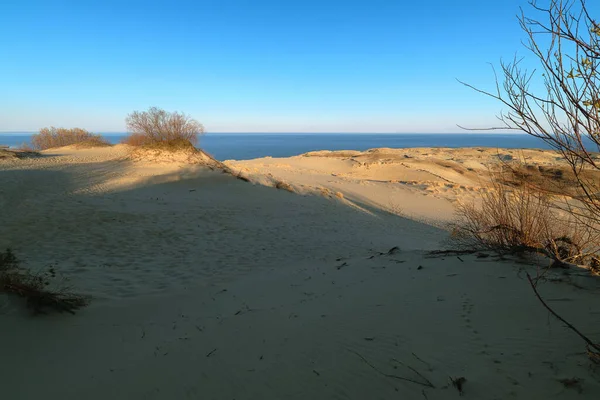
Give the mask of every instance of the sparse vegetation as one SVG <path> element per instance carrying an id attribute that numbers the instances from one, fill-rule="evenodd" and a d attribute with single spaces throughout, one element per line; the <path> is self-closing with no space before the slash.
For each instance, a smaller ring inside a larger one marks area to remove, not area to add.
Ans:
<path id="1" fill-rule="evenodd" d="M 189 149 L 197 145 L 199 136 L 204 133 L 204 128 L 202 124 L 185 114 L 177 112 L 168 112 L 162 109 L 156 107 L 152 107 L 145 111 L 135 111 L 127 116 L 126 121 L 127 128 L 130 134 L 123 142 L 130 145 L 164 149 L 174 151 L 174 150 Z"/>
<path id="2" fill-rule="evenodd" d="M 565 199 L 564 209 L 583 224 L 600 230 L 600 166 L 598 155 L 600 148 L 600 60 L 600 25 L 589 13 L 585 0 L 572 1 L 550 0 L 540 1 L 530 0 L 531 12 L 543 18 L 537 19 L 528 16 L 522 11 L 519 18 L 520 26 L 527 36 L 526 46 L 541 71 L 541 76 L 522 67 L 522 58 L 501 64 L 502 83 L 496 78 L 495 91 L 485 91 L 466 84 L 470 88 L 500 101 L 507 109 L 498 116 L 502 126 L 487 129 L 505 129 L 522 131 L 545 142 L 557 151 L 557 155 L 569 165 L 570 178 L 575 184 L 572 189 L 576 191 L 575 195 Z M 542 89 L 538 92 L 534 89 L 536 80 Z"/>
<path id="3" fill-rule="evenodd" d="M 458 236 L 496 248 L 519 246 L 543 252 L 560 262 L 564 260 L 586 265 L 595 272 L 600 271 L 600 165 L 598 155 L 600 147 L 600 24 L 590 14 L 585 0 L 530 0 L 531 12 L 543 17 L 539 20 L 528 16 L 522 11 L 518 21 L 528 40 L 526 46 L 537 65 L 531 72 L 522 67 L 522 59 L 515 58 L 512 62 L 501 62 L 502 83 L 496 78 L 494 91 L 485 91 L 468 84 L 465 85 L 502 103 L 507 108 L 498 117 L 502 124 L 488 129 L 505 129 L 521 131 L 540 139 L 553 148 L 570 169 L 569 177 L 562 170 L 550 171 L 551 178 L 543 170 L 541 182 L 520 180 L 525 183 L 509 189 L 496 181 L 494 191 L 482 198 L 482 209 L 469 206 L 460 209 L 463 226 L 459 225 Z M 594 361 L 600 360 L 600 345 L 593 342 L 549 307 L 535 289 L 544 273 L 539 271 L 537 277 L 527 276 L 535 295 L 547 310 L 585 341 L 590 359 Z"/>
<path id="4" fill-rule="evenodd" d="M 110 146 L 110 143 L 100 135 L 91 133 L 84 129 L 78 128 L 74 128 L 70 129 L 50 127 L 51 128 L 42 128 L 38 134 L 33 135 L 31 142 L 32 149 L 37 150 L 43 150 L 71 145 L 78 145 L 84 147 L 95 147 Z"/>
<path id="5" fill-rule="evenodd" d="M 142 146 L 143 148 L 151 150 L 154 149 L 158 150 L 177 151 L 195 151 L 197 150 L 194 146 L 189 140 L 183 139 L 175 139 L 167 141 L 161 142 L 146 141 Z"/>
<path id="6" fill-rule="evenodd" d="M 555 205 L 561 198 L 569 195 L 557 193 L 555 189 L 544 191 L 540 186 L 527 182 L 530 177 L 518 174 L 511 168 L 504 174 L 500 173 L 492 174 L 490 191 L 481 193 L 480 204 L 463 204 L 458 207 L 459 220 L 453 225 L 453 241 L 459 245 L 459 250 L 449 250 L 458 253 L 462 250 L 471 253 L 486 249 L 501 253 L 524 255 L 532 253 L 542 254 L 554 260 L 553 265 L 564 266 L 569 263 L 587 267 L 591 272 L 600 275 L 600 235 L 597 227 L 582 223 L 581 219 Z M 534 277 L 525 272 L 534 293 L 543 306 L 569 329 L 585 341 L 588 356 L 591 361 L 598 363 L 600 359 L 600 344 L 593 341 L 549 307 L 536 289 L 548 269 L 538 269 L 538 275 Z M 528 167 L 520 167 L 516 171 L 528 170 Z M 553 187 L 552 182 L 547 182 L 546 186 Z M 554 178 L 562 181 L 562 175 Z"/>
<path id="7" fill-rule="evenodd" d="M 122 144 L 124 144 L 136 147 L 143 146 L 147 141 L 146 136 L 142 134 L 129 134 L 128 136 L 124 137 L 121 141 Z"/>
<path id="8" fill-rule="evenodd" d="M 17 149 L 22 152 L 35 152 L 35 151 L 31 145 L 32 144 L 26 143 L 22 143 Z"/>
<path id="9" fill-rule="evenodd" d="M 84 307 L 90 302 L 87 297 L 71 292 L 70 288 L 63 284 L 58 287 L 54 284 L 56 277 L 56 272 L 54 267 L 50 267 L 43 273 L 35 274 L 26 269 L 21 267 L 20 262 L 11 250 L 12 249 L 8 249 L 0 253 L 0 292 L 25 298 L 27 306 L 33 313 L 38 314 L 43 313 L 48 309 L 60 312 L 68 312 L 74 314 L 76 310 Z"/>
<path id="10" fill-rule="evenodd" d="M 480 204 L 472 203 L 459 204 L 457 211 L 459 219 L 452 225 L 454 241 L 462 248 L 479 249 L 489 249 L 505 253 L 520 254 L 532 252 L 543 254 L 550 257 L 558 263 L 568 263 L 584 265 L 594 270 L 598 269 L 600 246 L 600 234 L 596 229 L 581 223 L 581 221 L 556 206 L 560 199 L 554 194 L 543 192 L 535 186 L 528 183 L 524 177 L 519 178 L 515 176 L 512 169 L 492 173 L 489 191 L 480 192 Z"/>
<path id="11" fill-rule="evenodd" d="M 274 184 L 275 188 L 282 190 L 289 191 L 287 192 L 293 193 L 295 192 L 293 187 L 289 184 L 283 181 L 279 180 L 276 180 Z"/>
<path id="12" fill-rule="evenodd" d="M 17 149 L 0 149 L 0 159 L 20 159 L 34 157 L 39 157 L 40 153 L 30 150 L 24 150 L 21 148 Z"/>

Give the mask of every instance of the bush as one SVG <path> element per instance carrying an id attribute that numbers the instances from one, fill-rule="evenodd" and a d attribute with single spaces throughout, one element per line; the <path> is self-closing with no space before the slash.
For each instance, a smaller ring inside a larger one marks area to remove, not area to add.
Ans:
<path id="1" fill-rule="evenodd" d="M 92 133 L 80 128 L 74 128 L 70 129 L 50 127 L 51 128 L 42 128 L 38 134 L 33 135 L 31 141 L 33 150 L 41 150 L 77 144 L 78 145 L 89 147 L 106 146 L 110 146 L 110 143 L 100 135 Z"/>
<path id="2" fill-rule="evenodd" d="M 453 225 L 453 239 L 463 247 L 474 249 L 487 249 L 510 253 L 525 253 L 529 252 L 540 253 L 550 257 L 559 263 L 568 263 L 585 265 L 593 269 L 597 268 L 600 246 L 600 240 L 596 229 L 581 222 L 566 210 L 560 208 L 561 199 L 525 182 L 509 186 L 502 183 L 508 181 L 504 174 L 492 174 L 490 190 L 481 194 L 480 204 L 471 203 L 459 205 L 457 211 L 459 219 Z M 511 172 L 510 179 L 515 179 Z"/>
<path id="3" fill-rule="evenodd" d="M 184 143 L 188 143 L 193 146 L 197 144 L 199 135 L 204 134 L 204 128 L 202 124 L 185 114 L 177 112 L 168 112 L 156 107 L 152 107 L 147 111 L 140 112 L 135 111 L 127 116 L 126 123 L 130 136 L 124 139 L 124 143 L 136 146 L 160 145 L 171 144 L 173 149 L 178 149 L 182 147 Z"/>
<path id="4" fill-rule="evenodd" d="M 488 91 L 479 89 L 469 84 L 465 85 L 502 103 L 504 108 L 498 117 L 501 124 L 491 129 L 506 129 L 524 132 L 543 141 L 557 152 L 557 157 L 566 162 L 570 172 L 565 178 L 575 183 L 578 201 L 568 207 L 568 212 L 585 225 L 600 232 L 600 164 L 597 157 L 600 150 L 600 24 L 592 17 L 593 6 L 588 7 L 586 0 L 572 1 L 547 0 L 543 1 L 529 0 L 531 17 L 522 10 L 519 14 L 518 21 L 527 38 L 523 43 L 532 56 L 527 62 L 529 68 L 521 64 L 523 58 L 515 57 L 512 62 L 501 62 L 500 80 L 494 71 L 495 81 L 494 90 Z M 562 179 L 563 171 L 553 171 Z"/>

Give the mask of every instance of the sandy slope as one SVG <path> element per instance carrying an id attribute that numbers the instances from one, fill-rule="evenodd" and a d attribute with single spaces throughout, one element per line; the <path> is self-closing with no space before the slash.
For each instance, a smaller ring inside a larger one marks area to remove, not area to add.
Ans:
<path id="1" fill-rule="evenodd" d="M 397 172 L 385 172 L 385 166 L 344 170 L 339 166 L 355 162 L 328 156 L 243 162 L 253 180 L 286 178 L 296 188 L 308 189 L 315 181 L 331 191 L 331 196 L 299 195 L 243 181 L 186 160 L 131 161 L 124 146 L 101 149 L 60 149 L 39 159 L 0 161 L 0 247 L 10 246 L 33 269 L 55 264 L 79 291 L 95 296 L 92 305 L 77 315 L 27 316 L 13 298 L 0 297 L 0 342 L 4 362 L 0 364 L 0 378 L 6 398 L 117 399 L 391 399 L 438 399 L 459 398 L 448 377 L 466 377 L 464 398 L 595 399 L 600 395 L 600 372 L 589 366 L 582 342 L 548 315 L 532 294 L 523 273 L 532 268 L 510 261 L 472 256 L 429 258 L 426 251 L 440 248 L 447 234 L 436 228 L 400 217 L 381 209 L 372 189 L 391 184 L 382 182 L 362 184 L 361 180 L 397 180 Z M 562 280 L 545 284 L 541 290 L 550 303 L 591 336 L 600 337 L 599 281 L 573 269 L 551 275 Z M 418 169 L 412 161 L 405 174 L 434 183 L 446 167 L 422 162 Z M 452 200 L 404 188 L 396 193 L 402 202 L 427 199 L 445 208 Z M 575 377 L 582 380 L 580 386 L 568 389 L 558 380 Z M 433 206 L 421 209 L 420 217 L 432 219 L 440 215 Z M 459 184 L 469 188 L 476 177 L 458 173 Z M 324 175 L 328 168 L 343 176 L 331 183 Z M 434 388 L 397 378 L 426 382 L 424 376 Z M 334 191 L 343 191 L 343 198 L 336 197 Z M 305 164 L 311 159 L 320 165 Z"/>
<path id="2" fill-rule="evenodd" d="M 274 182 L 283 181 L 289 183 L 300 193 L 340 192 L 351 202 L 368 205 L 413 218 L 433 223 L 453 220 L 454 208 L 457 201 L 472 201 L 478 197 L 477 192 L 488 190 L 488 167 L 516 160 L 522 160 L 529 164 L 539 166 L 559 165 L 556 154 L 550 151 L 532 150 L 476 148 L 455 149 L 443 148 L 423 148 L 397 149 L 381 148 L 364 151 L 320 151 L 287 158 L 266 158 L 244 161 L 226 161 L 227 165 L 249 176 L 253 181 L 272 186 Z"/>

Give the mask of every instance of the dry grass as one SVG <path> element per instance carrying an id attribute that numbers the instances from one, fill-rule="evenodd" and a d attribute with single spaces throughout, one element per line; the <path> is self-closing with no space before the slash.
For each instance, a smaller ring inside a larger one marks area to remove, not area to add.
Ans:
<path id="1" fill-rule="evenodd" d="M 229 174 L 233 176 L 237 179 L 241 180 L 245 182 L 251 182 L 250 178 L 243 174 L 241 170 L 236 173 L 231 169 L 228 167 L 224 166 L 222 169 L 223 173 L 225 173 Z"/>
<path id="2" fill-rule="evenodd" d="M 513 183 L 514 175 L 511 170 L 510 175 L 492 174 L 490 191 L 481 193 L 480 204 L 461 204 L 458 208 L 458 220 L 453 225 L 453 239 L 463 248 L 489 249 L 509 253 L 521 253 L 532 252 L 544 254 L 558 262 L 585 265 L 593 269 L 597 268 L 600 251 L 600 237 L 597 230 L 585 224 L 579 219 L 560 209 L 560 199 L 522 180 Z"/>
<path id="3" fill-rule="evenodd" d="M 74 128 L 70 129 L 50 127 L 41 129 L 39 133 L 34 135 L 31 140 L 31 147 L 35 150 L 43 150 L 71 145 L 77 145 L 85 147 L 95 147 L 110 146 L 110 143 L 100 135 L 94 134 L 83 129 L 79 128 Z"/>
<path id="4" fill-rule="evenodd" d="M 57 288 L 53 288 L 53 283 L 56 277 L 56 273 L 54 267 L 49 267 L 46 272 L 39 274 L 35 274 L 28 270 L 21 267 L 19 261 L 10 249 L 0 253 L 0 292 L 2 292 L 20 297 L 26 300 L 27 307 L 35 314 L 39 314 L 43 313 L 48 309 L 53 311 L 75 313 L 75 311 L 88 305 L 89 301 L 87 297 L 71 292 L 70 288 L 63 284 Z"/>
<path id="5" fill-rule="evenodd" d="M 566 166 L 554 166 L 532 165 L 520 162 L 516 163 L 506 164 L 501 165 L 501 171 L 498 171 L 497 175 L 504 184 L 515 187 L 520 187 L 525 185 L 534 186 L 540 190 L 551 194 L 566 195 L 573 197 L 577 197 L 581 195 L 581 189 L 578 182 L 578 178 L 570 167 Z M 583 169 L 577 172 L 581 179 L 598 182 L 600 182 L 600 171 L 596 171 L 589 169 Z"/>
<path id="6" fill-rule="evenodd" d="M 39 157 L 40 153 L 33 151 L 28 150 L 24 150 L 20 149 L 0 149 L 0 159 L 17 159 L 30 158 Z"/>
<path id="7" fill-rule="evenodd" d="M 279 180 L 278 180 L 274 182 L 274 187 L 278 189 L 287 191 L 293 193 L 295 192 L 294 188 L 289 184 L 283 181 Z"/>

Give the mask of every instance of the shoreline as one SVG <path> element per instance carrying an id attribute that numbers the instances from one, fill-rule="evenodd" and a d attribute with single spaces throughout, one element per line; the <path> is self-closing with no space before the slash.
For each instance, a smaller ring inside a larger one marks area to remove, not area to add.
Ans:
<path id="1" fill-rule="evenodd" d="M 543 142 L 525 134 L 509 133 L 505 134 L 495 133 L 441 133 L 413 134 L 409 133 L 369 134 L 354 133 L 346 134 L 282 134 L 272 133 L 268 134 L 254 133 L 206 133 L 200 140 L 200 146 L 206 151 L 216 156 L 220 160 L 247 160 L 269 156 L 276 157 L 289 157 L 316 150 L 338 150 L 347 148 L 364 151 L 370 148 L 386 147 L 399 148 L 432 147 L 431 146 L 460 148 L 461 147 L 480 147 L 497 148 L 507 144 L 513 147 L 522 148 L 545 148 Z M 105 137 L 115 145 L 126 135 L 122 134 L 112 134 Z M 19 146 L 23 140 L 27 140 L 27 134 L 16 137 L 10 145 Z M 0 136 L 0 144 L 4 143 L 2 134 Z"/>

